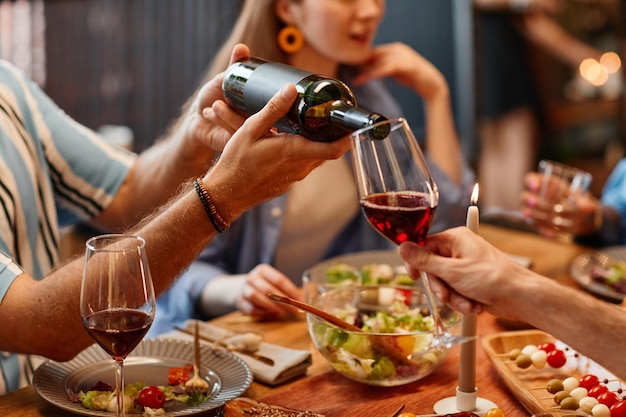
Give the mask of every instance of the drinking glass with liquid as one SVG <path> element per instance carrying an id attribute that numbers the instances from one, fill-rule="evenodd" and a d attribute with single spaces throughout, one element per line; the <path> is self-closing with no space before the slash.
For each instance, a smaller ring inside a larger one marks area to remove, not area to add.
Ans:
<path id="1" fill-rule="evenodd" d="M 544 236 L 567 242 L 573 241 L 575 219 L 577 215 L 577 207 L 576 200 L 588 191 L 593 176 L 589 173 L 574 167 L 550 160 L 543 160 L 539 162 L 538 171 L 541 175 L 541 182 L 537 194 L 537 201 L 531 213 L 532 221 L 537 231 Z"/>

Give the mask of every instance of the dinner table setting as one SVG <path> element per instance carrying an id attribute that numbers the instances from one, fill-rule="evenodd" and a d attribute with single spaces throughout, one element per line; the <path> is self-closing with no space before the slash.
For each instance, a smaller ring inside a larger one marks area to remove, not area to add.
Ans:
<path id="1" fill-rule="evenodd" d="M 474 332 L 473 349 L 462 349 L 470 343 L 451 346 L 434 368 L 413 381 L 387 386 L 355 380 L 340 373 L 320 351 L 304 310 L 287 321 L 259 321 L 236 311 L 206 322 L 188 321 L 184 326 L 158 338 L 143 340 L 125 361 L 126 381 L 166 373 L 166 367 L 193 362 L 194 332 L 200 341 L 201 372 L 213 386 L 212 399 L 204 405 L 186 408 L 165 415 L 228 416 L 228 405 L 241 398 L 270 407 L 301 411 L 329 417 L 358 415 L 396 417 L 404 413 L 418 415 L 442 415 L 465 411 L 483 415 L 497 408 L 507 417 L 522 417 L 558 409 L 545 387 L 547 380 L 592 372 L 602 376 L 606 371 L 571 353 L 566 368 L 520 369 L 508 355 L 510 349 L 553 342 L 567 353 L 569 348 L 550 336 L 521 322 L 504 321 L 484 312 L 471 318 L 461 333 L 466 336 Z M 78 415 L 114 415 L 114 413 L 72 409 L 63 397 L 68 389 L 113 372 L 110 357 L 95 344 L 67 363 L 45 362 L 36 370 L 33 384 L 0 397 L 0 415 L 8 417 L 66 417 Z M 576 243 L 549 239 L 532 231 L 484 222 L 479 225 L 468 213 L 468 227 L 527 267 L 560 283 L 586 291 L 615 304 L 617 300 L 594 288 L 580 277 L 582 260 L 600 254 L 597 250 Z M 454 409 L 459 400 L 458 387 L 467 381 L 469 371 L 469 384 L 475 384 L 475 410 Z M 443 399 L 452 409 L 435 410 Z M 386 253 L 387 259 L 396 254 Z"/>

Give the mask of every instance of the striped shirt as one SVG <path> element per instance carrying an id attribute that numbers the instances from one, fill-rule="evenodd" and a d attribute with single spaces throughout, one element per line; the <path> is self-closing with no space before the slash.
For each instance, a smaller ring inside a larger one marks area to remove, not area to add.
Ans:
<path id="1" fill-rule="evenodd" d="M 36 279 L 42 279 L 59 261 L 59 227 L 91 218 L 101 212 L 112 200 L 127 174 L 135 155 L 106 143 L 98 135 L 74 121 L 54 104 L 41 89 L 16 68 L 0 59 L 0 304 L 15 277 L 24 271 Z M 0 351 L 0 393 L 10 391 L 19 387 L 25 364 L 24 358 Z"/>

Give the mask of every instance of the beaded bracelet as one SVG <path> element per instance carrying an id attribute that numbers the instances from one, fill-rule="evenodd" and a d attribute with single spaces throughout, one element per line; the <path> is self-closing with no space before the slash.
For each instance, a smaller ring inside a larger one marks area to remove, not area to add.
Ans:
<path id="1" fill-rule="evenodd" d="M 200 180 L 197 179 L 193 181 L 194 187 L 209 219 L 214 227 L 218 233 L 222 233 L 231 225 L 223 219 L 219 214 L 215 205 L 209 195 L 208 192 Z"/>

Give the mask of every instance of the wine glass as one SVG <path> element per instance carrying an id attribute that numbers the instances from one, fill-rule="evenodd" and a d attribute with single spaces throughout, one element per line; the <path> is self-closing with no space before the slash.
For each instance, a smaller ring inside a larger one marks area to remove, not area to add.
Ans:
<path id="1" fill-rule="evenodd" d="M 406 120 L 401 118 L 383 121 L 354 132 L 351 136 L 352 156 L 360 202 L 363 213 L 371 225 L 387 239 L 398 245 L 406 241 L 422 244 L 427 235 L 435 217 L 438 201 L 438 188 L 431 174 L 421 150 Z M 433 337 L 427 351 L 450 348 L 454 345 L 474 339 L 454 335 L 449 333 L 440 317 L 436 302 L 429 284 L 428 274 L 420 272 L 424 292 L 433 322 Z M 383 139 L 379 139 L 381 130 L 389 133 Z"/>
<path id="2" fill-rule="evenodd" d="M 86 251 L 81 289 L 80 308 L 83 324 L 91 336 L 115 361 L 116 377 L 117 417 L 125 416 L 123 392 L 124 388 L 123 361 L 139 343 L 148 331 L 153 321 L 155 310 L 155 296 L 146 256 L 144 239 L 137 236 L 118 234 L 109 234 L 90 238 L 86 243 Z"/>

